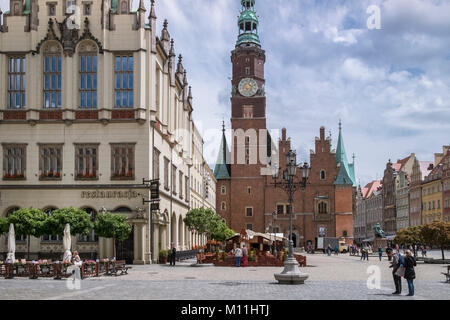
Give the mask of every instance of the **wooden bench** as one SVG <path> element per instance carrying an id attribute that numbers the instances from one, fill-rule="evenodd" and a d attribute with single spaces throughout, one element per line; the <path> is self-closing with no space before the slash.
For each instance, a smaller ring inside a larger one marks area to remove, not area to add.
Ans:
<path id="1" fill-rule="evenodd" d="M 447 271 L 446 273 L 444 272 L 441 273 L 446 276 L 446 282 L 449 283 L 450 283 L 450 264 L 448 267 L 447 265 Z"/>
<path id="2" fill-rule="evenodd" d="M 127 266 L 125 260 L 122 260 L 118 261 L 114 261 L 110 262 L 110 273 L 115 275 L 116 277 L 120 271 L 120 275 L 128 274 L 128 270 L 133 268 L 131 266 Z"/>

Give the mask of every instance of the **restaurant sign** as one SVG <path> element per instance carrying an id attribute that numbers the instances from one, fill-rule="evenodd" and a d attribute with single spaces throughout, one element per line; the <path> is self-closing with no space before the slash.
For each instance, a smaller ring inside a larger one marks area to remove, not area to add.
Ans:
<path id="1" fill-rule="evenodd" d="M 81 194 L 81 198 L 86 199 L 127 199 L 129 200 L 137 198 L 140 196 L 138 192 L 133 190 L 123 191 L 104 191 L 96 190 L 94 191 L 82 191 Z"/>

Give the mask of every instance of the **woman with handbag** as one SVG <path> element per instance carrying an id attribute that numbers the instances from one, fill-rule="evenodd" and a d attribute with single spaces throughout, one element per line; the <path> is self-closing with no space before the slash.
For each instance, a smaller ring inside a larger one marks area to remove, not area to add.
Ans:
<path id="1" fill-rule="evenodd" d="M 404 276 L 408 283 L 409 294 L 406 296 L 414 296 L 414 284 L 413 282 L 415 278 L 416 277 L 414 268 L 417 264 L 415 259 L 412 254 L 411 250 L 406 250 L 405 254 L 406 254 L 404 267 L 405 265 L 405 274 Z"/>

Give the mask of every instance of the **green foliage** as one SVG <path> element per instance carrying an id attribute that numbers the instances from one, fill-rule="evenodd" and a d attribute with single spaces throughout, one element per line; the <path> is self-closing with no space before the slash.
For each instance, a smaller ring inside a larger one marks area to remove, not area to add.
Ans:
<path id="1" fill-rule="evenodd" d="M 189 211 L 183 221 L 186 225 L 191 231 L 195 230 L 201 234 L 207 234 L 209 238 L 219 241 L 223 241 L 230 237 L 234 235 L 234 231 L 228 228 L 220 216 L 213 210 L 209 208 L 200 208 L 198 209 L 193 209 Z"/>
<path id="2" fill-rule="evenodd" d="M 160 259 L 164 259 L 168 257 L 169 253 L 169 250 L 160 250 L 159 253 L 159 257 Z"/>
<path id="3" fill-rule="evenodd" d="M 29 209 L 20 209 L 10 214 L 7 219 L 8 224 L 13 223 L 14 225 L 14 230 L 16 235 L 30 236 L 39 237 L 45 234 L 46 228 L 45 224 L 47 219 L 47 214 L 40 210 L 31 208 Z"/>
<path id="4" fill-rule="evenodd" d="M 9 227 L 8 220 L 5 218 L 0 218 L 0 235 L 1 235 L 5 234 L 9 232 Z"/>
<path id="5" fill-rule="evenodd" d="M 132 226 L 126 222 L 127 218 L 123 216 L 117 214 L 107 213 L 102 213 L 98 215 L 94 224 L 94 229 L 96 234 L 101 237 L 107 238 L 111 238 L 115 239 L 119 241 L 123 241 L 127 239 L 130 235 L 132 230 Z"/>
<path id="6" fill-rule="evenodd" d="M 216 249 L 216 254 L 215 252 L 216 260 L 216 261 L 220 261 L 219 249 Z"/>
<path id="7" fill-rule="evenodd" d="M 70 232 L 72 235 L 79 234 L 87 234 L 93 229 L 93 224 L 90 219 L 90 215 L 83 210 L 70 207 L 56 210 L 52 212 L 51 216 L 48 217 L 46 223 L 46 234 L 53 235 L 64 235 L 64 231 L 66 224 L 70 224 Z"/>
<path id="8" fill-rule="evenodd" d="M 450 222 L 434 222 L 430 224 L 423 225 L 421 229 L 421 236 L 425 243 L 430 243 L 434 245 L 440 246 L 442 253 L 442 259 L 444 259 L 444 247 L 450 245 Z"/>
<path id="9" fill-rule="evenodd" d="M 225 261 L 226 261 L 226 252 L 224 251 L 222 251 L 222 260 Z"/>
<path id="10" fill-rule="evenodd" d="M 398 231 L 394 240 L 394 243 L 397 244 L 413 245 L 422 243 L 425 241 L 424 240 L 421 233 L 422 227 L 423 226 L 412 226 L 407 228 Z"/>

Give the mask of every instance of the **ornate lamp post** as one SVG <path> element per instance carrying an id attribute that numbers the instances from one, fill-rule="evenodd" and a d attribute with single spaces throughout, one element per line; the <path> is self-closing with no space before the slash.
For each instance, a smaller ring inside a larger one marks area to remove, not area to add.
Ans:
<path id="1" fill-rule="evenodd" d="M 273 186 L 282 188 L 289 194 L 289 213 L 290 217 L 289 238 L 289 254 L 285 264 L 284 270 L 279 274 L 274 275 L 277 281 L 281 284 L 303 284 L 305 280 L 309 277 L 309 275 L 300 271 L 298 263 L 294 256 L 292 233 L 293 211 L 292 213 L 293 203 L 293 193 L 299 188 L 305 189 L 310 171 L 310 166 L 306 163 L 301 167 L 298 167 L 296 161 L 296 154 L 294 151 L 290 150 L 287 156 L 287 162 L 286 169 L 283 173 L 282 180 L 281 182 L 277 181 L 279 173 L 279 167 L 272 167 L 272 173 L 274 181 Z M 302 174 L 302 178 L 300 182 L 293 182 L 297 172 L 297 168 L 301 170 Z"/>

